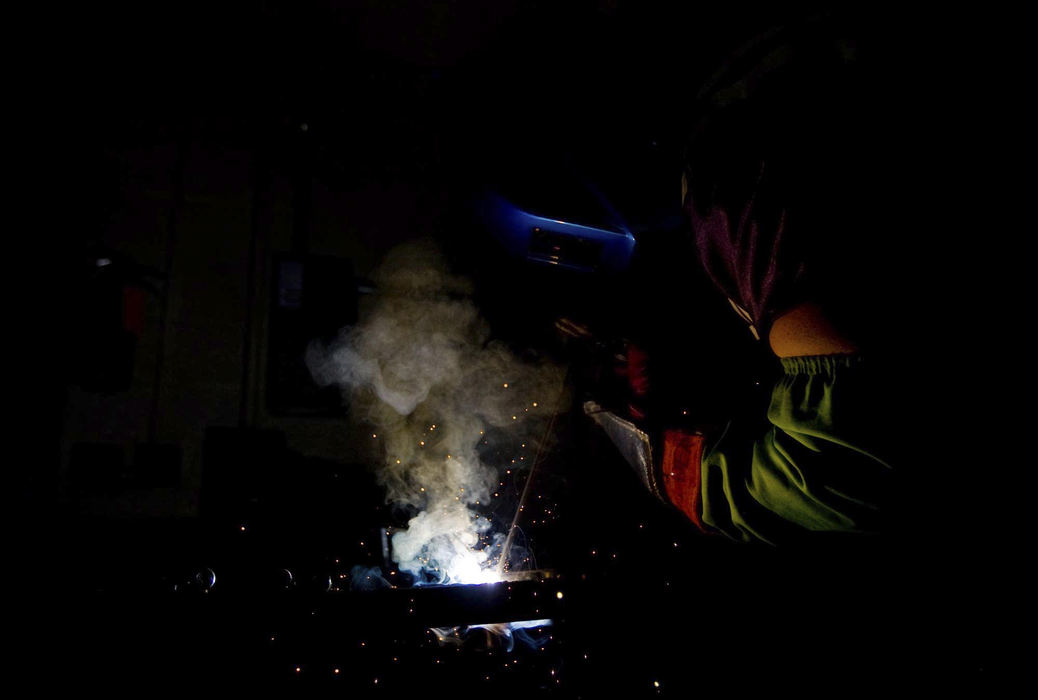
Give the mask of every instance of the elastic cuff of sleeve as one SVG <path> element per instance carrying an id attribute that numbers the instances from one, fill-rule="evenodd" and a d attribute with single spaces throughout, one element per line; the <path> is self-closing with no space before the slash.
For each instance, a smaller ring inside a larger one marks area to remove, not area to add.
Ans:
<path id="1" fill-rule="evenodd" d="M 832 375 L 841 370 L 859 366 L 862 362 L 862 356 L 855 354 L 839 354 L 835 355 L 825 355 L 786 357 L 780 359 L 783 370 L 786 375 Z"/>

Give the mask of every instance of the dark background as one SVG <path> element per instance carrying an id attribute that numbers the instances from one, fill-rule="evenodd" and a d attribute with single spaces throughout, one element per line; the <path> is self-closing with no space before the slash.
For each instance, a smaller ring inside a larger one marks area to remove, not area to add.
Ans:
<path id="1" fill-rule="evenodd" d="M 24 179 L 42 185 L 33 210 L 30 294 L 46 303 L 34 318 L 44 381 L 33 388 L 35 425 L 45 437 L 18 472 L 19 551 L 26 549 L 28 668 L 74 686 L 132 689 L 168 680 L 314 689 L 339 681 L 328 670 L 339 666 L 357 694 L 384 692 L 388 678 L 407 691 L 473 689 L 596 697 L 608 687 L 631 694 L 787 686 L 888 688 L 893 684 L 990 686 L 1004 663 L 990 635 L 984 569 L 970 528 L 925 531 L 899 542 L 781 553 L 700 539 L 681 518 L 652 502 L 602 438 L 566 410 L 541 488 L 559 517 L 530 535 L 559 580 L 529 585 L 546 596 L 565 589 L 556 647 L 517 652 L 525 671 L 503 671 L 498 658 L 468 649 L 444 672 L 420 625 L 406 622 L 399 599 L 330 598 L 313 579 L 382 561 L 374 539 L 392 519 L 368 469 L 373 455 L 336 394 L 317 391 L 294 358 L 301 343 L 353 321 L 364 280 L 388 249 L 418 235 L 440 239 L 459 269 L 477 279 L 484 310 L 502 339 L 572 359 L 550 329 L 555 316 L 574 316 L 612 339 L 641 332 L 678 298 L 713 332 L 709 348 L 683 341 L 667 347 L 677 366 L 684 350 L 717 369 L 703 394 L 744 408 L 758 406 L 757 380 L 767 384 L 768 365 L 723 304 L 682 262 L 688 253 L 680 234 L 638 241 L 654 257 L 622 280 L 551 277 L 495 257 L 485 233 L 472 228 L 464 213 L 472 187 L 512 169 L 535 173 L 564 154 L 589 165 L 636 209 L 664 209 L 678 202 L 681 146 L 695 89 L 732 47 L 774 23 L 812 11 L 810 3 L 763 9 L 740 3 L 534 2 L 370 2 L 57 7 L 16 67 L 30 91 Z M 860 21 L 885 30 L 895 96 L 910 132 L 923 120 L 929 91 L 948 67 L 928 39 L 942 37 L 942 21 L 870 5 Z M 286 261 L 304 261 L 311 281 L 298 314 L 277 305 Z M 198 590 L 197 574 L 211 566 L 219 581 L 209 593 Z M 292 568 L 296 586 L 286 591 L 276 572 Z M 678 394 L 695 379 L 679 372 L 671 392 Z M 378 652 L 360 651 L 356 641 L 378 638 Z M 383 677 L 382 689 L 367 684 L 373 668 Z M 266 646 L 285 629 L 286 647 Z M 406 653 L 402 673 L 387 659 Z"/>

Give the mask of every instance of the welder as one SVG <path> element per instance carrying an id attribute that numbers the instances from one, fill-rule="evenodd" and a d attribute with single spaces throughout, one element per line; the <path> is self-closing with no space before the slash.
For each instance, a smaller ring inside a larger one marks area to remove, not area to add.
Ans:
<path id="1" fill-rule="evenodd" d="M 815 533 L 883 533 L 897 527 L 904 426 L 900 423 L 894 367 L 898 343 L 907 342 L 891 313 L 899 308 L 896 278 L 905 262 L 897 260 L 896 180 L 898 165 L 885 119 L 891 100 L 882 100 L 883 76 L 850 25 L 829 17 L 804 19 L 763 33 L 732 55 L 701 91 L 685 159 L 682 194 L 701 268 L 747 325 L 747 342 L 766 343 L 782 368 L 771 392 L 766 425 L 733 419 L 712 430 L 672 426 L 659 432 L 652 459 L 640 459 L 643 480 L 658 497 L 678 508 L 704 532 L 776 544 L 805 541 Z M 651 358 L 630 347 L 627 360 L 632 394 L 645 396 L 654 381 Z M 709 343 L 708 329 L 696 327 L 694 317 L 672 332 L 674 342 Z M 626 416 L 637 425 L 647 418 L 637 408 Z"/>

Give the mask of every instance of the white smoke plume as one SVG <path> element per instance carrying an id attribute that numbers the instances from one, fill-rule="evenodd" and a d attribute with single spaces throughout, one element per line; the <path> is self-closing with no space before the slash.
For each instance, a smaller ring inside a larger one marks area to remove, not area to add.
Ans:
<path id="1" fill-rule="evenodd" d="M 501 343 L 491 340 L 489 328 L 472 301 L 472 286 L 466 279 L 450 273 L 439 249 L 428 241 L 416 241 L 393 249 L 373 276 L 378 291 L 356 325 L 343 330 L 334 343 L 312 345 L 306 358 L 313 377 L 320 385 L 340 385 L 355 417 L 369 424 L 380 455 L 379 482 L 385 487 L 388 501 L 417 511 L 405 530 L 397 532 L 392 539 L 394 558 L 402 570 L 439 583 L 479 583 L 496 580 L 495 558 L 504 534 L 500 522 L 493 517 L 494 505 L 503 501 L 499 485 L 506 468 L 531 465 L 539 432 L 559 395 L 563 374 L 555 364 L 523 361 Z M 491 457 L 493 436 L 506 436 L 518 451 Z"/>

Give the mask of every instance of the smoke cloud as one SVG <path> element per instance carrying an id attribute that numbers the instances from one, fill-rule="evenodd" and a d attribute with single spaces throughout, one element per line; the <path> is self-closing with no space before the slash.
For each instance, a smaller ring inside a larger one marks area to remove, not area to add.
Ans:
<path id="1" fill-rule="evenodd" d="M 492 337 L 472 298 L 473 288 L 467 279 L 451 274 L 439 249 L 429 241 L 415 241 L 392 250 L 373 276 L 378 292 L 361 311 L 359 323 L 343 330 L 332 344 L 313 343 L 306 361 L 317 384 L 340 386 L 356 418 L 372 426 L 371 438 L 379 453 L 378 477 L 389 501 L 413 513 L 407 528 L 392 535 L 393 555 L 400 568 L 415 575 L 419 581 L 443 583 L 477 583 L 496 580 L 493 565 L 516 504 L 501 486 L 509 469 L 514 474 L 532 463 L 541 431 L 564 383 L 560 366 L 523 359 Z"/>

